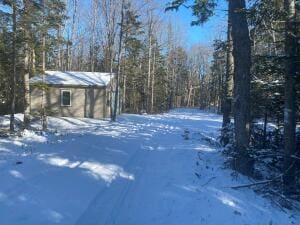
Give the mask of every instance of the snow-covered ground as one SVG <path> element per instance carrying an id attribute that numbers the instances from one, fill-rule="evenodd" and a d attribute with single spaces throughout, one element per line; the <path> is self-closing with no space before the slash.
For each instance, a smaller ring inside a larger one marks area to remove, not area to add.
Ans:
<path id="1" fill-rule="evenodd" d="M 233 178 L 230 170 L 224 168 L 224 160 L 217 145 L 206 140 L 217 137 L 221 123 L 221 116 L 194 110 L 177 110 L 161 115 L 122 115 L 116 123 L 90 119 L 60 118 L 49 118 L 49 129 L 53 131 L 43 135 L 27 130 L 22 137 L 0 138 L 0 225 L 47 225 L 53 224 L 76 225 L 213 225 L 277 225 L 300 224 L 299 213 L 278 208 L 269 201 L 256 194 L 250 189 L 234 190 L 228 187 L 250 182 L 245 177 Z M 0 123 L 5 124 L 7 120 L 2 118 Z"/>

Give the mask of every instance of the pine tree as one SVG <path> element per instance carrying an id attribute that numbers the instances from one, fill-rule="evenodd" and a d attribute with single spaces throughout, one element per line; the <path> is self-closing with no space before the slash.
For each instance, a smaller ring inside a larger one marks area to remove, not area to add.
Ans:
<path id="1" fill-rule="evenodd" d="M 294 158 L 293 160 L 293 156 L 296 152 L 296 134 L 295 136 L 296 128 L 296 98 L 297 94 L 296 89 L 296 78 L 299 73 L 296 66 L 298 62 L 297 61 L 297 46 L 299 45 L 296 38 L 297 36 L 296 9 L 295 0 L 284 0 L 284 8 L 286 12 L 285 35 L 285 96 L 284 119 L 284 137 L 285 151 L 284 174 L 284 181 L 285 185 L 289 188 L 295 183 L 295 173 L 296 163 Z"/>
<path id="2" fill-rule="evenodd" d="M 236 157 L 235 168 L 239 171 L 247 174 L 252 173 L 252 161 L 249 156 L 248 150 L 249 142 L 250 120 L 250 116 L 249 112 L 250 108 L 250 78 L 251 56 L 251 46 L 247 20 L 246 15 L 246 7 L 245 0 L 229 0 L 229 18 L 231 23 L 233 46 L 234 68 L 234 100 L 233 104 L 234 112 L 235 138 L 235 143 Z M 204 23 L 211 17 L 216 6 L 216 1 L 212 0 L 206 1 L 196 1 L 192 6 L 193 15 L 197 17 L 197 20 L 192 22 L 192 25 L 199 25 Z M 167 10 L 176 10 L 188 0 L 175 0 L 170 3 L 166 9 Z"/>
<path id="3" fill-rule="evenodd" d="M 229 143 L 229 136 L 230 128 L 229 128 L 231 121 L 230 117 L 232 110 L 233 89 L 234 65 L 232 36 L 231 31 L 232 33 L 231 21 L 230 23 L 230 18 L 228 15 L 227 41 L 227 51 L 226 49 L 227 54 L 226 59 L 226 73 L 224 89 L 224 93 L 223 108 L 222 113 L 223 113 L 222 134 L 221 141 L 224 147 L 225 146 Z"/>
<path id="4" fill-rule="evenodd" d="M 136 112 L 140 111 L 136 108 L 140 108 L 135 104 L 140 100 L 138 100 L 141 93 L 138 91 L 142 89 L 138 87 L 139 83 L 139 78 L 141 74 L 139 71 L 140 69 L 140 63 L 142 59 L 141 57 L 143 49 L 143 44 L 141 38 L 143 34 L 142 28 L 142 24 L 139 17 L 140 17 L 134 9 L 133 9 L 131 4 L 127 3 L 125 6 L 124 24 L 123 28 L 124 36 L 124 51 L 122 77 L 122 102 L 122 112 L 130 111 L 131 112 Z"/>
<path id="5" fill-rule="evenodd" d="M 250 120 L 250 78 L 251 56 L 251 48 L 250 39 L 246 14 L 246 6 L 244 0 L 229 0 L 229 15 L 232 26 L 233 53 L 234 63 L 234 100 L 233 104 L 234 112 L 235 140 L 235 147 L 237 155 L 235 165 L 236 169 L 241 172 L 247 174 L 252 173 L 252 161 L 249 156 L 248 150 L 249 144 Z"/>

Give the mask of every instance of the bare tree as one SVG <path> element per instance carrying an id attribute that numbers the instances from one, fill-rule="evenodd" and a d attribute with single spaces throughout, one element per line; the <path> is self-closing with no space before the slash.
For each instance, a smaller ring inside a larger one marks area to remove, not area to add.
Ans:
<path id="1" fill-rule="evenodd" d="M 95 71 L 95 38 L 97 14 L 98 4 L 97 0 L 93 0 L 92 3 L 92 12 L 91 25 L 90 42 L 90 71 L 93 72 Z"/>
<path id="2" fill-rule="evenodd" d="M 104 69 L 105 71 L 110 73 L 112 78 L 114 68 L 115 50 L 115 45 L 116 41 L 115 41 L 117 33 L 118 26 L 117 21 L 119 16 L 118 13 L 119 2 L 115 0 L 103 0 L 99 2 L 101 3 L 100 4 L 102 19 L 102 26 L 103 34 L 102 45 L 103 53 Z M 109 96 L 110 100 L 111 107 L 112 109 L 114 105 L 113 101 L 113 97 L 116 93 L 116 87 L 112 81 L 111 83 Z M 110 115 L 112 120 L 114 119 L 113 110 L 110 110 Z"/>
<path id="3" fill-rule="evenodd" d="M 125 0 L 122 0 L 121 7 L 121 13 L 120 26 L 119 39 L 118 46 L 117 65 L 116 81 L 115 88 L 114 105 L 113 112 L 112 121 L 116 121 L 117 114 L 118 110 L 119 96 L 119 80 L 121 72 L 121 64 L 122 50 L 123 36 L 123 32 L 124 14 L 124 8 Z"/>
<path id="4" fill-rule="evenodd" d="M 68 34 L 67 51 L 67 70 L 69 70 L 72 68 L 74 55 L 75 30 L 75 26 L 77 18 L 78 4 L 78 0 L 73 0 L 73 9 L 71 29 L 71 32 L 70 37 Z"/>

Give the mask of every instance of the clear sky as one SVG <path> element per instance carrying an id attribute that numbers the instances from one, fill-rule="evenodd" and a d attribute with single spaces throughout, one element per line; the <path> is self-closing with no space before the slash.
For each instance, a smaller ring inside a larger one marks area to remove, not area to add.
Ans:
<path id="1" fill-rule="evenodd" d="M 199 43 L 211 45 L 214 39 L 219 38 L 226 38 L 227 22 L 227 0 L 218 0 L 218 6 L 215 11 L 215 14 L 208 22 L 201 26 L 191 26 L 191 21 L 196 20 L 192 15 L 191 9 L 189 9 L 182 7 L 177 11 L 167 12 L 170 16 L 174 23 L 184 28 L 185 34 L 185 38 L 187 41 L 186 45 L 190 46 L 194 44 Z M 168 1 L 169 0 L 165 0 L 167 4 Z M 192 2 L 194 1 L 189 1 Z"/>
<path id="2" fill-rule="evenodd" d="M 191 26 L 191 22 L 196 19 L 192 15 L 192 10 L 182 7 L 177 11 L 169 11 L 165 13 L 165 18 L 168 18 L 174 24 L 180 27 L 183 33 L 185 44 L 188 48 L 194 44 L 200 43 L 206 45 L 211 45 L 214 39 L 219 38 L 226 39 L 227 21 L 227 0 L 217 0 L 218 6 L 215 11 L 215 14 L 208 22 L 201 26 Z M 168 2 L 172 0 L 162 0 L 162 7 L 164 8 Z M 189 3 L 191 3 L 195 0 L 189 0 Z"/>

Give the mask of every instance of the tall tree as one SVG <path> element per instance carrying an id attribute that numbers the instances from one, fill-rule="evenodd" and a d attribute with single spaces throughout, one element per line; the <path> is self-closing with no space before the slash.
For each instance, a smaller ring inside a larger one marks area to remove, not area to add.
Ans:
<path id="1" fill-rule="evenodd" d="M 150 104 L 151 94 L 151 79 L 152 59 L 153 41 L 153 9 L 151 8 L 150 7 L 147 11 L 147 18 L 148 40 L 148 63 L 147 80 L 147 84 L 145 92 L 147 97 L 146 103 L 147 101 L 147 106 L 145 110 L 147 110 L 147 112 L 150 112 L 151 102 Z"/>
<path id="2" fill-rule="evenodd" d="M 234 112 L 235 140 L 235 147 L 237 154 L 235 165 L 236 169 L 243 173 L 247 174 L 252 173 L 252 161 L 249 156 L 248 149 L 249 144 L 250 120 L 250 82 L 251 53 L 251 47 L 248 26 L 246 15 L 246 7 L 245 0 L 229 0 L 229 15 L 232 26 L 233 53 L 234 61 L 234 100 L 233 104 Z"/>
<path id="3" fill-rule="evenodd" d="M 11 80 L 11 107 L 10 126 L 10 131 L 13 132 L 14 132 L 14 124 L 15 120 L 14 116 L 15 112 L 15 101 L 16 95 L 15 91 L 16 83 L 16 73 L 17 53 L 16 49 L 17 25 L 17 4 L 16 0 L 12 0 L 10 3 L 12 7 L 12 19 L 13 23 L 12 34 L 12 46 L 13 44 L 12 51 L 12 66 L 13 68 Z"/>
<path id="4" fill-rule="evenodd" d="M 285 32 L 285 88 L 284 121 L 284 142 L 285 146 L 284 148 L 285 152 L 284 169 L 284 182 L 286 186 L 290 186 L 294 184 L 295 178 L 295 159 L 292 158 L 296 151 L 296 137 L 295 133 L 296 129 L 296 98 L 297 94 L 296 87 L 296 80 L 297 74 L 299 77 L 299 72 L 296 67 L 297 63 L 297 46 L 299 45 L 297 42 L 297 36 L 296 9 L 295 0 L 284 0 L 284 8 L 286 13 Z"/>
<path id="5" fill-rule="evenodd" d="M 73 7 L 72 16 L 71 29 L 70 40 L 68 40 L 67 49 L 67 69 L 69 70 L 72 68 L 75 48 L 75 27 L 77 18 L 78 4 L 78 0 L 73 0 Z"/>
<path id="6" fill-rule="evenodd" d="M 46 8 L 47 0 L 43 0 L 42 3 L 42 43 L 42 71 L 43 81 L 44 79 L 46 68 L 46 30 L 47 26 L 45 17 L 46 15 Z M 46 88 L 42 87 L 42 94 L 41 107 L 42 113 L 41 111 L 42 129 L 45 130 L 47 129 L 46 106 L 45 105 L 45 96 L 46 94 L 45 89 Z"/>
<path id="7" fill-rule="evenodd" d="M 251 161 L 248 153 L 250 122 L 249 106 L 250 102 L 250 78 L 251 56 L 251 46 L 247 21 L 245 0 L 229 0 L 229 18 L 231 23 L 232 31 L 234 65 L 234 100 L 233 104 L 235 133 L 235 148 L 237 155 L 234 166 L 239 171 L 247 174 L 252 172 L 252 161 Z M 212 0 L 206 0 L 204 1 L 195 1 L 191 6 L 193 13 L 193 15 L 197 17 L 197 20 L 192 22 L 192 25 L 199 25 L 204 23 L 211 17 L 216 6 L 216 1 Z M 165 10 L 170 10 L 174 9 L 176 10 L 188 0 L 173 0 Z"/>
<path id="8" fill-rule="evenodd" d="M 233 87 L 234 65 L 232 35 L 232 29 L 229 15 L 228 17 L 227 40 L 226 69 L 226 73 L 224 89 L 224 94 L 223 107 L 222 111 L 223 113 L 222 134 L 222 142 L 223 146 L 226 146 L 229 142 L 229 126 L 231 121 L 230 120 L 230 116 L 232 109 Z"/>
<path id="9" fill-rule="evenodd" d="M 128 1 L 125 5 L 124 26 L 123 24 L 124 40 L 124 48 L 123 69 L 122 74 L 123 80 L 123 84 L 122 88 L 123 92 L 122 97 L 122 110 L 126 111 L 130 108 L 134 111 L 139 103 L 135 97 L 139 91 L 136 81 L 140 73 L 140 68 L 139 66 L 143 49 L 143 44 L 141 39 L 143 33 L 143 29 L 139 14 Z"/>
<path id="10" fill-rule="evenodd" d="M 118 7 L 120 6 L 118 1 L 114 0 L 102 0 L 100 5 L 101 11 L 101 13 L 103 17 L 104 36 L 102 42 L 104 71 L 109 72 L 112 77 L 115 67 L 114 63 L 116 48 L 116 40 L 118 25 L 118 19 L 121 14 L 118 14 L 120 8 Z M 114 110 L 113 109 L 114 105 L 113 96 L 115 96 L 115 87 L 113 86 L 113 82 L 111 82 L 110 90 L 110 103 L 112 110 L 110 110 L 110 115 L 112 120 L 114 116 L 113 114 Z"/>
<path id="11" fill-rule="evenodd" d="M 123 36 L 124 30 L 123 32 L 124 18 L 124 10 L 125 0 L 122 0 L 121 5 L 121 11 L 120 26 L 119 39 L 118 44 L 117 63 L 117 71 L 115 81 L 115 91 L 113 113 L 112 117 L 112 121 L 116 121 L 117 114 L 118 110 L 119 96 L 119 89 L 121 69 L 122 48 L 123 40 Z"/>
<path id="12" fill-rule="evenodd" d="M 98 4 L 96 0 L 93 0 L 92 3 L 92 11 L 91 26 L 90 43 L 90 71 L 93 72 L 95 71 L 95 40 L 96 24 L 97 14 Z"/>
<path id="13" fill-rule="evenodd" d="M 24 117 L 23 121 L 24 125 L 24 128 L 27 128 L 29 124 L 30 120 L 30 99 L 29 80 L 29 76 L 30 71 L 29 67 L 30 49 L 30 35 L 31 29 L 32 15 L 31 15 L 33 7 L 32 2 L 28 0 L 24 0 L 23 16 L 22 21 L 22 25 L 24 33 L 24 79 Z"/>
<path id="14" fill-rule="evenodd" d="M 11 14 L 0 11 L 2 13 L 6 15 L 7 15 L 8 21 L 12 21 L 11 26 L 11 30 L 12 30 L 11 34 L 12 46 L 11 44 L 12 50 L 13 51 L 9 53 L 11 59 L 12 65 L 12 69 L 8 72 L 10 72 L 9 82 L 9 86 L 10 92 L 9 90 L 10 99 L 9 97 L 10 111 L 10 132 L 14 133 L 15 129 L 15 125 L 14 127 L 15 122 L 15 118 L 16 98 L 16 73 L 17 53 L 16 49 L 17 31 L 17 0 L 0 0 L 0 4 L 3 4 L 10 7 L 12 9 L 12 13 Z"/>

